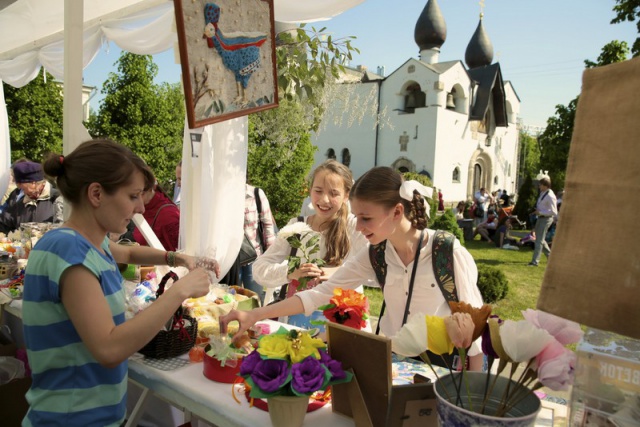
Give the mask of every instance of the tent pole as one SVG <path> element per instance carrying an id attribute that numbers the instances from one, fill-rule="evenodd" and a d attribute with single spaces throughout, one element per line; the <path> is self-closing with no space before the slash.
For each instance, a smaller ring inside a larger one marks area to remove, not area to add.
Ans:
<path id="1" fill-rule="evenodd" d="M 64 7 L 64 68 L 63 133 L 63 154 L 68 154 L 76 148 L 86 137 L 86 131 L 82 124 L 82 107 L 83 31 L 84 0 L 80 1 L 74 0 L 65 0 Z"/>

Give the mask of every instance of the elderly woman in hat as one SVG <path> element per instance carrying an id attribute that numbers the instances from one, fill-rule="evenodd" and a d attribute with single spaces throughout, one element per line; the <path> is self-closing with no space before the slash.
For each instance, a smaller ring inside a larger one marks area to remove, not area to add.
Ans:
<path id="1" fill-rule="evenodd" d="M 49 182 L 44 179 L 44 173 L 40 163 L 24 160 L 15 163 L 13 167 L 14 180 L 17 186 L 16 190 L 8 197 L 7 204 L 0 217 L 0 232 L 8 233 L 19 228 L 21 223 L 32 222 L 51 222 L 58 223 L 62 222 L 62 206 L 63 200 L 59 193 Z"/>

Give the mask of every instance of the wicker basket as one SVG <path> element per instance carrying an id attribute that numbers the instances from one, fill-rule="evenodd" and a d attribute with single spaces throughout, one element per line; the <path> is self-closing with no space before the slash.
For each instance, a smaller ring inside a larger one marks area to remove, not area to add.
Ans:
<path id="1" fill-rule="evenodd" d="M 167 358 L 179 356 L 189 351 L 195 345 L 198 327 L 197 320 L 184 312 L 182 307 L 179 307 L 172 319 L 170 330 L 162 330 L 147 344 L 142 348 L 139 352 L 148 357 L 155 358 Z M 169 279 L 178 280 L 178 276 L 171 271 L 163 277 L 156 294 L 158 298 L 164 291 L 166 284 Z"/>

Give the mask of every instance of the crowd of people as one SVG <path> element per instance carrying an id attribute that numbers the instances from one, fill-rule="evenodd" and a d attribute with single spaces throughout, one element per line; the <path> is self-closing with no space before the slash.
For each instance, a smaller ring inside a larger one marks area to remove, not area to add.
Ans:
<path id="1" fill-rule="evenodd" d="M 436 199 L 439 210 L 444 210 L 443 192 L 406 179 L 391 167 L 374 167 L 355 181 L 348 167 L 335 160 L 327 160 L 310 172 L 308 197 L 303 203 L 300 215 L 289 220 L 286 228 L 301 223 L 309 231 L 296 246 L 279 234 L 265 191 L 246 183 L 243 233 L 255 251 L 255 261 L 235 266 L 237 273 L 222 278 L 215 259 L 203 259 L 197 268 L 195 258 L 177 251 L 179 242 L 181 163 L 177 164 L 173 197 L 167 195 L 146 163 L 122 144 L 107 140 L 85 141 L 67 156 L 52 153 L 43 164 L 23 159 L 11 167 L 16 189 L 7 192 L 0 216 L 0 229 L 5 232 L 19 228 L 21 222 L 55 222 L 61 225 L 41 238 L 31 252 L 25 278 L 23 315 L 28 356 L 36 369 L 28 396 L 30 407 L 27 419 L 32 426 L 74 419 L 86 424 L 119 425 L 124 420 L 127 371 L 127 358 L 149 341 L 186 298 L 204 296 L 210 289 L 209 269 L 224 283 L 241 285 L 255 292 L 264 305 L 251 311 L 231 311 L 219 319 L 222 333 L 231 321 L 239 321 L 238 336 L 262 319 L 274 318 L 307 328 L 318 315 L 318 308 L 328 303 L 336 288 L 362 290 L 363 283 L 381 287 L 385 310 L 380 313 L 377 332 L 392 338 L 413 313 L 449 315 L 448 301 L 464 301 L 478 308 L 483 302 L 477 283 L 478 270 L 472 256 L 455 237 L 427 228 L 430 214 L 428 198 Z M 131 320 L 125 322 L 122 280 L 116 263 L 184 266 L 192 270 L 153 304 Z M 471 209 L 475 218 L 474 236 L 506 249 L 519 243 L 510 233 L 519 223 L 515 217 L 498 213 L 512 203 L 505 190 L 490 193 L 483 187 L 475 193 L 473 207 L 461 200 L 454 210 L 457 219 L 464 220 Z M 535 247 L 531 264 L 537 266 L 542 253 L 549 257 L 550 249 L 544 239 L 557 214 L 557 200 L 547 176 L 539 181 L 540 193 L 536 206 Z M 434 269 L 433 257 L 440 256 L 435 247 L 447 239 L 451 246 L 453 280 L 446 294 Z M 140 230 L 131 223 L 135 214 L 141 214 L 159 239 L 165 250 L 150 248 Z M 306 255 L 302 249 L 313 237 L 317 239 L 316 259 L 303 259 L 292 267 L 290 257 Z M 469 369 L 482 369 L 482 356 L 479 339 L 469 350 Z M 83 387 L 98 387 L 105 392 L 91 397 L 78 391 Z M 71 204 L 71 215 L 62 223 L 62 201 Z M 117 245 L 124 238 L 139 245 Z M 267 304 L 272 293 L 278 296 L 273 304 Z M 62 407 L 54 407 L 57 401 L 68 402 Z"/>

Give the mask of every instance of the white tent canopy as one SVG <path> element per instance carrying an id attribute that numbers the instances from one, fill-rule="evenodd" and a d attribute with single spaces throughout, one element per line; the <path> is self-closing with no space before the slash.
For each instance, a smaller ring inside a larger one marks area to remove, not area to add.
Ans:
<path id="1" fill-rule="evenodd" d="M 173 0 L 15 0 L 0 0 L 0 80 L 17 87 L 23 86 L 37 76 L 43 65 L 55 78 L 64 81 L 64 152 L 68 153 L 89 136 L 82 125 L 82 104 L 81 99 L 82 71 L 95 57 L 106 41 L 113 41 L 124 50 L 139 54 L 155 54 L 173 47 L 177 41 L 174 22 Z M 242 240 L 247 144 L 247 118 L 243 117 L 196 130 L 185 129 L 183 149 L 183 191 L 181 195 L 181 239 L 188 254 L 214 255 L 220 262 L 222 270 L 227 271 L 234 261 Z M 365 0 L 274 0 L 275 19 L 279 22 L 309 22 L 329 19 Z M 4 192 L 8 181 L 9 155 L 9 134 L 6 123 L 6 107 L 0 90 L 0 191 Z M 201 134 L 202 138 L 198 146 L 191 145 L 191 133 Z"/>

